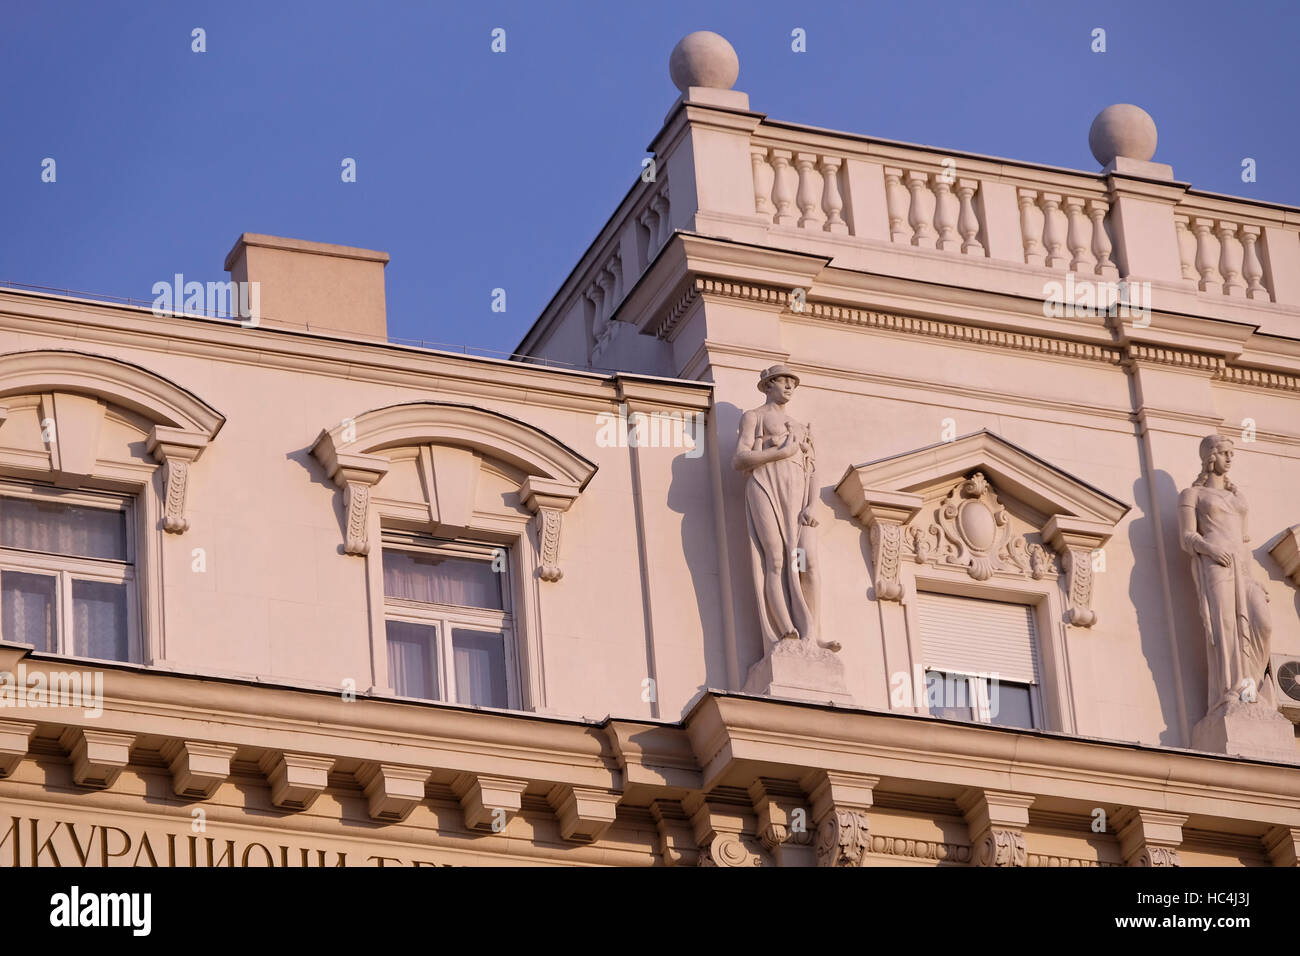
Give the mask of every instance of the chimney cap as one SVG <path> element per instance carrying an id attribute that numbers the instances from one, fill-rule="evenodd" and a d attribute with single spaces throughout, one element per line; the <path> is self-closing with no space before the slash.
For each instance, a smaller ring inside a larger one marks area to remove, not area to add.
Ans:
<path id="1" fill-rule="evenodd" d="M 391 259 L 386 252 L 347 246 L 253 233 L 243 233 L 236 241 L 224 261 L 224 269 L 229 272 L 243 248 L 251 246 L 295 252 L 386 263 Z"/>

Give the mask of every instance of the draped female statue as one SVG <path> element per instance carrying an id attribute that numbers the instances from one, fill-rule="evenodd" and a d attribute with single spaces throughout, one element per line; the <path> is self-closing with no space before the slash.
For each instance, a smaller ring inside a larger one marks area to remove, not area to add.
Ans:
<path id="1" fill-rule="evenodd" d="M 1207 647 L 1209 713 L 1237 698 L 1243 702 L 1272 701 L 1271 684 L 1266 678 L 1271 630 L 1266 591 L 1251 573 L 1246 500 L 1228 476 L 1234 453 L 1232 440 L 1214 434 L 1200 441 L 1201 472 L 1192 485 L 1181 493 L 1179 501 L 1179 524 L 1182 547 L 1190 556 Z"/>
<path id="2" fill-rule="evenodd" d="M 745 505 L 757 591 L 760 597 L 760 622 L 768 647 L 787 638 L 838 651 L 838 642 L 820 642 L 818 606 L 819 573 L 814 536 L 815 454 L 811 427 L 793 419 L 784 411 L 800 381 L 785 365 L 777 365 L 761 371 L 758 387 L 768 397 L 764 405 L 743 413 L 733 467 L 747 474 Z"/>

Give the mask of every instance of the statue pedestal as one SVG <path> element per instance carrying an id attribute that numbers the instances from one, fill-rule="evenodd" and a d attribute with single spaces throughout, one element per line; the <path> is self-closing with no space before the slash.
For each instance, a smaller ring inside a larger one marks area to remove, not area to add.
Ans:
<path id="1" fill-rule="evenodd" d="M 1300 751 L 1296 747 L 1293 724 L 1265 702 L 1248 703 L 1238 700 L 1231 700 L 1217 707 L 1194 726 L 1192 733 L 1192 749 L 1250 758 L 1300 764 Z"/>
<path id="2" fill-rule="evenodd" d="M 744 693 L 823 703 L 853 706 L 854 701 L 847 689 L 844 678 L 844 667 L 838 654 L 805 640 L 784 639 L 769 648 L 763 659 L 751 667 L 743 689 Z"/>

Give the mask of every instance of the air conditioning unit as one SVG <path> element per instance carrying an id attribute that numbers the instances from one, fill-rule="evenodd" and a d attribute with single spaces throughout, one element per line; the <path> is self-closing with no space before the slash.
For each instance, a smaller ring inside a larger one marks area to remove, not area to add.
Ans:
<path id="1" fill-rule="evenodd" d="M 1300 723 L 1300 657 L 1274 654 L 1271 658 L 1270 670 L 1272 677 L 1278 711 L 1295 723 Z"/>

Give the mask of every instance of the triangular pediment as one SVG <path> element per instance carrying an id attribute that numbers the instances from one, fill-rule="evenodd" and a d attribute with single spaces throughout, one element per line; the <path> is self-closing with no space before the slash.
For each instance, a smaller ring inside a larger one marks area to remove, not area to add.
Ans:
<path id="1" fill-rule="evenodd" d="M 989 431 L 983 430 L 954 439 L 848 468 L 835 490 L 859 517 L 866 499 L 890 508 L 893 495 L 901 508 L 916 497 L 929 497 L 934 490 L 980 471 L 1004 498 L 1013 498 L 1047 518 L 1058 515 L 1094 521 L 1112 527 L 1129 511 L 1130 506 L 1047 461 Z"/>

